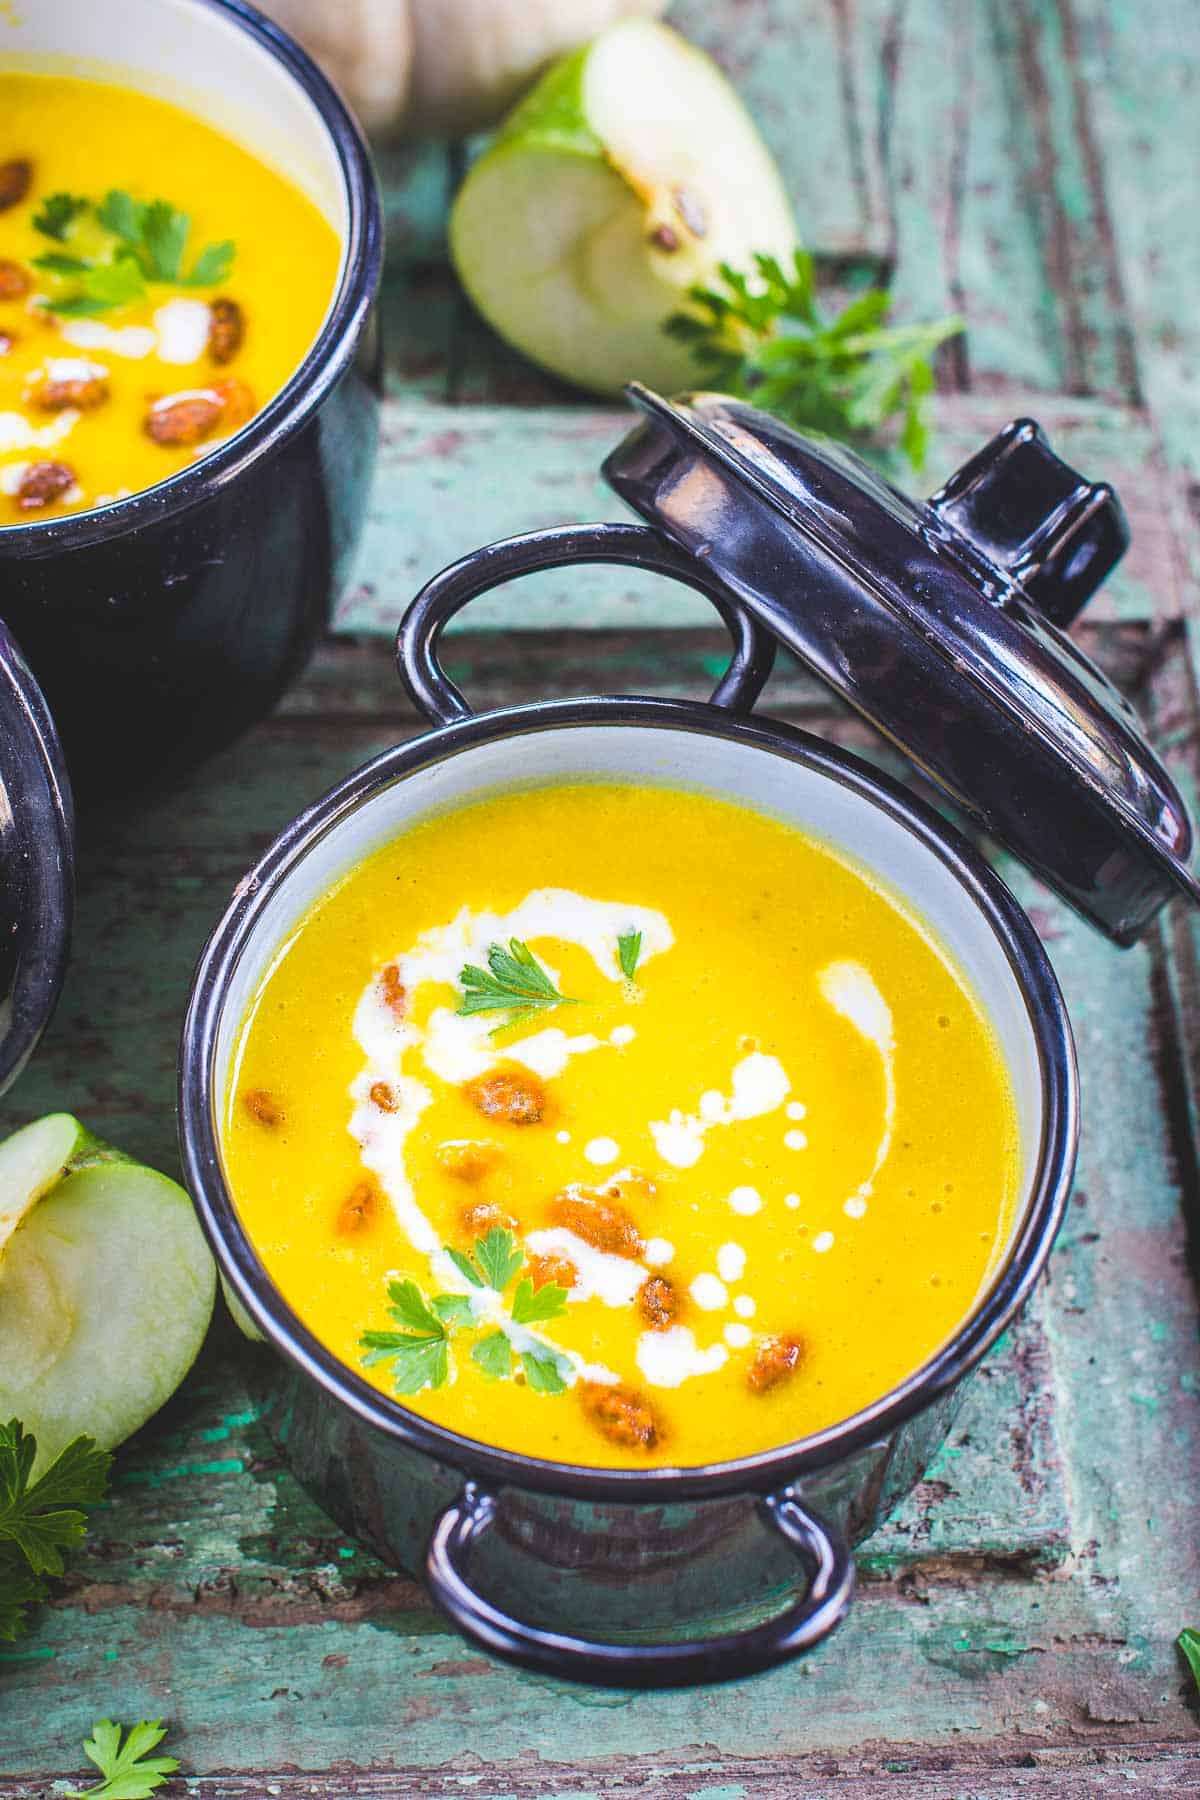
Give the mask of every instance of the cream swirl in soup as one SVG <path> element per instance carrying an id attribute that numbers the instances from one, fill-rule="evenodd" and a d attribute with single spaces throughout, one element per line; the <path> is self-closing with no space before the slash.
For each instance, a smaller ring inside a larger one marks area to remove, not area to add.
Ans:
<path id="1" fill-rule="evenodd" d="M 1020 1167 L 1013 1097 L 992 1029 L 961 975 L 920 921 L 829 848 L 766 816 L 698 794 L 594 784 L 551 786 L 489 800 L 422 823 L 355 870 L 310 916 L 267 977 L 245 1024 L 224 1134 L 236 1203 L 269 1271 L 303 1319 L 341 1357 L 410 1407 L 480 1440 L 560 1460 L 603 1464 L 704 1463 L 767 1448 L 843 1418 L 909 1375 L 961 1322 L 1006 1238 Z"/>

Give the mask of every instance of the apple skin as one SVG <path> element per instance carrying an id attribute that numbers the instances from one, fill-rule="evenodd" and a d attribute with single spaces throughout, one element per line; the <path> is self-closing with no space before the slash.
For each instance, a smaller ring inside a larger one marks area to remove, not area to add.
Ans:
<path id="1" fill-rule="evenodd" d="M 694 384 L 696 368 L 688 349 L 663 333 L 665 320 L 687 307 L 690 288 L 711 284 L 722 261 L 746 269 L 758 251 L 786 260 L 798 244 L 792 211 L 779 172 L 744 106 L 713 61 L 664 24 L 627 18 L 554 66 L 512 112 L 463 182 L 450 217 L 450 250 L 461 281 L 479 311 L 500 334 L 539 365 L 596 394 L 613 395 L 631 378 L 668 391 Z"/>

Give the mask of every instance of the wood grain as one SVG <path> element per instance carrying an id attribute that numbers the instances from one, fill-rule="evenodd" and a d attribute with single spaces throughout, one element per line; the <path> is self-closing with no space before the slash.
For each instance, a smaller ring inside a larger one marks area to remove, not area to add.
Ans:
<path id="1" fill-rule="evenodd" d="M 988 1365 L 952 1440 L 913 1498 L 863 1550 L 863 1595 L 848 1625 L 820 1655 L 749 1684 L 691 1695 L 598 1694 L 518 1674 L 473 1653 L 440 1624 L 417 1586 L 348 1545 L 289 1478 L 257 1423 L 248 1350 L 221 1321 L 181 1395 L 121 1456 L 114 1491 L 60 1595 L 28 1639 L 0 1653 L 0 1800 L 21 1800 L 80 1770 L 79 1744 L 95 1716 L 166 1716 L 195 1795 L 387 1800 L 595 1797 L 605 1800 L 882 1800 L 1200 1792 L 1199 1706 L 1173 1637 L 1200 1617 L 1200 924 L 1178 910 L 1145 946 L 1118 956 L 1007 862 L 1001 865 L 1044 935 L 1076 1021 L 1085 1107 L 1079 1187 L 1034 1316 Z M 1009 416 L 1032 411 L 1084 472 L 1113 479 L 1134 521 L 1134 549 L 1081 635 L 1147 711 L 1183 785 L 1200 792 L 1196 594 L 1200 563 L 1200 237 L 1194 198 L 1200 151 L 1200 9 L 1180 0 L 680 0 L 670 16 L 715 51 L 744 89 L 789 177 L 806 237 L 828 268 L 893 273 L 903 315 L 961 310 L 968 331 L 943 364 L 929 487 Z M 444 217 L 461 155 L 418 145 L 386 160 L 388 385 L 384 451 L 357 579 L 338 616 L 341 633 L 269 723 L 171 798 L 94 832 L 82 849 L 79 939 L 66 993 L 44 1051 L 2 1108 L 5 1125 L 67 1102 L 134 1152 L 173 1168 L 174 1047 L 193 958 L 232 884 L 282 824 L 340 774 L 417 727 L 389 671 L 387 640 L 413 590 L 447 560 L 491 538 L 544 524 L 616 515 L 597 466 L 627 420 L 544 378 L 494 340 L 464 303 L 446 263 Z M 446 649 L 453 672 L 479 707 L 588 688 L 703 693 L 719 668 L 723 640 L 692 595 L 613 571 L 577 571 L 486 598 Z M 762 706 L 877 755 L 867 732 L 785 661 Z"/>

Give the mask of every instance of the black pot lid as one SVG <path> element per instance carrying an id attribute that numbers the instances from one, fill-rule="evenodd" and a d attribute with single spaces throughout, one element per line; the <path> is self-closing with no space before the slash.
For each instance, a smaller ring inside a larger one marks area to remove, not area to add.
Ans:
<path id="1" fill-rule="evenodd" d="M 1117 943 L 1135 942 L 1167 899 L 1180 892 L 1200 903 L 1200 884 L 1189 868 L 1194 831 L 1188 808 L 1129 704 L 1063 630 L 1118 561 L 1130 541 L 1127 521 L 1111 487 L 1087 481 L 1057 457 L 1036 422 L 1016 420 L 989 442 L 926 503 L 911 500 L 836 441 L 801 434 L 740 400 L 709 392 L 668 401 L 634 384 L 626 391 L 646 417 L 606 459 L 603 473 L 616 492 L 681 548 L 700 559 L 738 601 L 905 753 L 938 787 Z"/>

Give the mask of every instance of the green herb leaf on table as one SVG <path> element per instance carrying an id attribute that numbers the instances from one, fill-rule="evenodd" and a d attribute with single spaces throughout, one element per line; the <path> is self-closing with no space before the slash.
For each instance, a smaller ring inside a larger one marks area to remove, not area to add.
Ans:
<path id="1" fill-rule="evenodd" d="M 511 1315 L 514 1323 L 525 1325 L 550 1321 L 565 1314 L 567 1303 L 567 1290 L 554 1283 L 546 1283 L 535 1289 L 531 1279 L 527 1276 L 519 1283 L 512 1302 Z"/>
<path id="2" fill-rule="evenodd" d="M 50 1591 L 47 1582 L 33 1574 L 24 1558 L 11 1543 L 0 1544 L 0 1642 L 14 1642 L 28 1627 L 28 1610 L 47 1599 Z"/>
<path id="3" fill-rule="evenodd" d="M 512 1349 L 509 1339 L 503 1331 L 495 1330 L 482 1337 L 472 1348 L 471 1357 L 489 1380 L 512 1378 Z"/>
<path id="4" fill-rule="evenodd" d="M 147 1800 L 180 1765 L 175 1757 L 150 1755 L 167 1734 L 161 1720 L 142 1721 L 128 1730 L 122 1741 L 122 1727 L 107 1718 L 93 1724 L 92 1737 L 83 1743 L 84 1753 L 101 1773 L 102 1781 L 86 1789 L 66 1791 L 67 1800 L 134 1800 Z"/>
<path id="5" fill-rule="evenodd" d="M 506 1029 L 543 1009 L 578 1003 L 561 994 L 525 943 L 513 937 L 507 949 L 496 943 L 487 952 L 488 966 L 486 970 L 474 965 L 465 965 L 458 976 L 464 997 L 457 1010 L 460 1016 L 505 1012 L 511 1016 L 496 1030 Z"/>
<path id="6" fill-rule="evenodd" d="M 98 1449 L 90 1438 L 80 1437 L 71 1442 L 33 1485 L 28 1481 L 36 1454 L 36 1439 L 15 1419 L 0 1427 L 0 1539 L 14 1544 L 35 1574 L 61 1575 L 64 1566 L 62 1552 L 83 1540 L 87 1521 L 81 1507 L 102 1497 L 112 1457 Z"/>
<path id="7" fill-rule="evenodd" d="M 31 221 L 35 229 L 44 235 L 58 241 L 65 241 L 68 229 L 75 218 L 88 209 L 89 203 L 86 197 L 60 192 L 46 197 L 39 211 L 34 214 Z"/>
<path id="8" fill-rule="evenodd" d="M 0 1638 L 11 1641 L 26 1624 L 26 1607 L 46 1598 L 47 1589 L 42 1577 L 62 1575 L 64 1567 L 63 1551 L 77 1545 L 85 1534 L 86 1516 L 81 1508 L 102 1498 L 112 1457 L 84 1436 L 73 1440 L 33 1484 L 29 1480 L 36 1454 L 36 1439 L 15 1419 L 0 1425 Z"/>
<path id="9" fill-rule="evenodd" d="M 926 401 L 935 384 L 931 358 L 940 344 L 963 331 L 963 322 L 958 316 L 911 326 L 888 325 L 892 296 L 880 288 L 856 295 L 836 317 L 827 317 L 819 302 L 812 256 L 798 249 L 789 269 L 770 256 L 758 256 L 750 273 L 720 265 L 721 287 L 692 289 L 693 312 L 674 315 L 664 327 L 674 339 L 689 345 L 706 383 L 742 397 L 800 427 L 858 439 L 873 437 L 892 417 L 901 416 L 900 445 L 913 467 L 920 469 L 927 449 Z"/>
<path id="10" fill-rule="evenodd" d="M 642 932 L 630 930 L 619 935 L 617 940 L 619 965 L 625 979 L 633 981 L 641 954 Z"/>
<path id="11" fill-rule="evenodd" d="M 1187 1663 L 1199 1692 L 1200 1690 L 1200 1629 L 1192 1628 L 1184 1628 L 1179 1634 L 1176 1640 L 1177 1645 Z"/>

